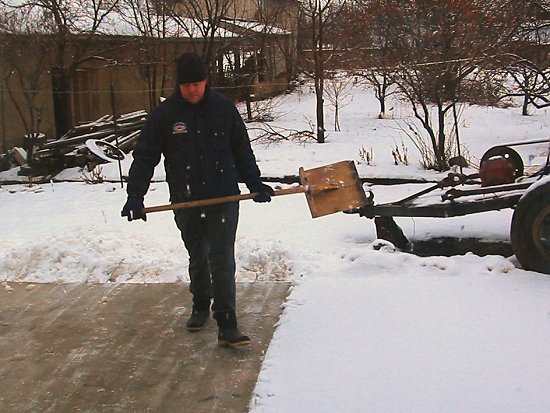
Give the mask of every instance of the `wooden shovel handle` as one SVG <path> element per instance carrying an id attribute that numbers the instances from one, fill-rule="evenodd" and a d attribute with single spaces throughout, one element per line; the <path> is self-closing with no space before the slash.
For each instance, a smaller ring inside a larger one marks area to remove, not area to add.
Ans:
<path id="1" fill-rule="evenodd" d="M 230 202 L 237 202 L 243 200 L 253 199 L 259 193 L 255 192 L 254 193 L 234 195 L 200 200 L 190 201 L 149 207 L 143 208 L 143 213 L 157 212 L 162 211 L 206 206 Z M 274 196 L 286 195 L 300 193 L 305 193 L 306 189 L 302 186 L 298 186 L 274 191 Z"/>

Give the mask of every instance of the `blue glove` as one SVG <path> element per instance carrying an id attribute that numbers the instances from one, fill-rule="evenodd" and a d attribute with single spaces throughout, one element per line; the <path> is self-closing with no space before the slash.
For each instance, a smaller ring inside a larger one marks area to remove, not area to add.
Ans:
<path id="1" fill-rule="evenodd" d="M 270 202 L 271 198 L 274 194 L 274 190 L 268 185 L 261 183 L 263 182 L 259 182 L 249 187 L 251 193 L 257 192 L 257 194 L 253 199 L 254 202 L 264 203 L 265 202 Z"/>
<path id="2" fill-rule="evenodd" d="M 143 201 L 143 197 L 137 196 L 133 196 L 129 195 L 126 203 L 123 208 L 121 212 L 122 217 L 126 216 L 129 221 L 140 219 L 146 221 L 146 216 L 144 212 L 143 214 L 144 205 Z"/>

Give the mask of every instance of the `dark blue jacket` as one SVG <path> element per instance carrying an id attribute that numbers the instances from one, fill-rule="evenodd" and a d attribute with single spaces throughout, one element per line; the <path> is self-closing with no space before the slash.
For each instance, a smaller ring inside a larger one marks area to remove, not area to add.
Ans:
<path id="1" fill-rule="evenodd" d="M 238 181 L 244 182 L 250 190 L 260 183 L 260 174 L 250 143 L 246 128 L 236 107 L 228 98 L 213 90 L 207 88 L 204 99 L 200 103 L 193 105 L 184 100 L 176 87 L 175 93 L 160 104 L 151 112 L 143 128 L 133 153 L 134 160 L 129 171 L 127 191 L 130 196 L 145 196 L 155 169 L 163 154 L 167 181 L 169 185 L 171 202 L 178 202 L 239 194 Z"/>

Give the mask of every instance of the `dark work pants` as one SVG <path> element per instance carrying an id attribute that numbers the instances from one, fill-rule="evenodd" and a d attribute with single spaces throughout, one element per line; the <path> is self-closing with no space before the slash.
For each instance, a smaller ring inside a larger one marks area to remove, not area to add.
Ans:
<path id="1" fill-rule="evenodd" d="M 189 264 L 190 290 L 193 295 L 193 303 L 198 308 L 205 308 L 213 297 L 212 311 L 223 312 L 235 311 L 236 306 L 235 287 L 235 240 L 238 221 L 239 209 L 239 203 L 225 203 L 217 205 L 195 208 L 175 210 L 175 221 L 181 233 L 182 239 L 189 254 Z"/>

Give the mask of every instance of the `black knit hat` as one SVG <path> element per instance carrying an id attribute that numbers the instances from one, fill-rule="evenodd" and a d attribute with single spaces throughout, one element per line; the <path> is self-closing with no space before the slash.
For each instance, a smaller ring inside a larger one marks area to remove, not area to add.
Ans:
<path id="1" fill-rule="evenodd" d="M 187 83 L 196 83 L 205 80 L 207 76 L 205 67 L 203 62 L 199 55 L 193 52 L 185 52 L 177 59 L 176 66 L 176 76 L 178 84 Z"/>

